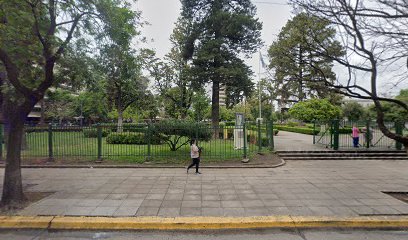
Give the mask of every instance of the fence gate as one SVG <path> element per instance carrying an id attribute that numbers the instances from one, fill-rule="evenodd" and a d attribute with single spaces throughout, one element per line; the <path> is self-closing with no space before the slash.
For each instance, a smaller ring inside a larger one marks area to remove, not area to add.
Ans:
<path id="1" fill-rule="evenodd" d="M 359 139 L 358 146 L 359 148 L 374 149 L 380 149 L 384 150 L 391 149 L 401 149 L 402 145 L 394 140 L 387 137 L 383 134 L 375 121 L 361 121 L 359 122 L 347 121 L 331 120 L 333 121 L 321 122 L 315 122 L 315 129 L 320 132 L 314 136 L 314 144 L 320 144 L 328 148 L 338 149 L 345 148 L 353 148 L 352 127 L 355 126 L 359 129 Z M 394 133 L 403 134 L 407 134 L 408 132 L 406 124 L 389 122 L 384 125 Z"/>

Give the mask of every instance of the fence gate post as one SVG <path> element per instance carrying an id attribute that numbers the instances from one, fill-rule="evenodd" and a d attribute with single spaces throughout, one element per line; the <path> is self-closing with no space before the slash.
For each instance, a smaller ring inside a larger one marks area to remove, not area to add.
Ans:
<path id="1" fill-rule="evenodd" d="M 243 123 L 243 127 L 244 147 L 243 145 L 244 149 L 244 154 L 243 158 L 246 159 L 247 159 L 247 143 L 246 128 L 246 123 Z"/>
<path id="2" fill-rule="evenodd" d="M 258 151 L 259 153 L 262 149 L 262 142 L 261 127 L 261 121 L 259 118 L 257 123 L 258 137 Z"/>
<path id="3" fill-rule="evenodd" d="M 371 132 L 370 127 L 370 120 L 368 120 L 366 124 L 366 131 L 365 135 L 366 143 L 366 147 L 367 149 L 370 148 L 370 144 L 371 140 L 370 135 L 371 134 L 370 130 Z"/>
<path id="4" fill-rule="evenodd" d="M 52 161 L 54 160 L 53 151 L 53 137 L 52 128 L 52 124 L 51 122 L 48 126 L 48 161 Z"/>
<path id="5" fill-rule="evenodd" d="M 102 129 L 100 124 L 98 122 L 97 127 L 97 143 L 98 147 L 97 152 L 97 161 L 100 162 L 102 161 Z"/>
<path id="6" fill-rule="evenodd" d="M 337 120 L 333 120 L 333 148 L 334 150 L 338 150 L 339 148 L 339 120 L 335 119 Z"/>
<path id="7" fill-rule="evenodd" d="M 269 136 L 270 134 L 269 142 L 270 150 L 273 151 L 274 149 L 274 135 L 273 124 L 273 120 L 271 120 L 269 126 Z"/>
<path id="8" fill-rule="evenodd" d="M 147 162 L 149 162 L 151 158 L 151 140 L 152 136 L 150 123 L 148 123 L 147 128 L 147 133 L 148 147 L 148 151 L 146 159 Z"/>
<path id="9" fill-rule="evenodd" d="M 0 161 L 3 160 L 3 126 L 4 125 L 0 124 Z"/>
<path id="10" fill-rule="evenodd" d="M 403 125 L 402 123 L 398 121 L 399 122 L 395 122 L 395 129 L 397 130 L 395 130 L 397 135 L 402 135 L 403 133 Z M 401 150 L 402 148 L 402 143 L 397 141 L 396 142 L 396 148 L 397 150 Z"/>
<path id="11" fill-rule="evenodd" d="M 313 143 L 314 145 L 316 143 L 315 138 L 316 126 L 316 122 L 317 121 L 313 120 Z"/>

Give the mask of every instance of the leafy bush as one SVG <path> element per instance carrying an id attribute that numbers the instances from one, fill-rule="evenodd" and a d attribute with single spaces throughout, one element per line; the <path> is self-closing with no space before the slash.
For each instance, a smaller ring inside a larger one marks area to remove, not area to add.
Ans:
<path id="1" fill-rule="evenodd" d="M 148 144 L 148 137 L 145 133 L 133 132 L 125 132 L 119 133 L 113 132 L 108 135 L 106 139 L 106 142 L 110 144 L 129 144 L 144 145 Z M 161 136 L 157 135 L 152 135 L 151 138 L 150 143 L 153 144 L 161 144 L 163 140 Z"/>
<path id="2" fill-rule="evenodd" d="M 279 133 L 279 130 L 278 129 L 274 129 L 273 131 L 275 136 Z"/>
<path id="3" fill-rule="evenodd" d="M 280 130 L 284 131 L 300 133 L 304 134 L 315 135 L 319 133 L 319 130 L 314 130 L 309 128 L 291 127 L 279 125 L 278 126 L 274 126 L 279 130 Z"/>
<path id="4" fill-rule="evenodd" d="M 83 133 L 85 138 L 97 138 L 98 136 L 97 128 L 92 128 L 90 129 L 83 129 Z M 109 129 L 101 129 L 101 133 L 102 137 L 107 137 L 109 135 L 110 131 Z"/>
<path id="5" fill-rule="evenodd" d="M 325 121 L 332 119 L 338 119 L 342 113 L 341 108 L 332 104 L 326 99 L 311 99 L 306 101 L 297 103 L 289 109 L 289 114 L 295 118 L 303 121 L 310 122 L 314 120 Z"/>
<path id="6" fill-rule="evenodd" d="M 175 120 L 166 120 L 156 123 L 151 126 L 151 130 L 153 135 L 161 135 L 163 140 L 169 145 L 171 151 L 175 151 L 185 145 L 189 143 L 192 138 L 196 138 L 201 141 L 209 141 L 212 136 L 212 128 L 203 123 L 198 123 L 186 121 L 179 120 L 173 119 Z"/>
<path id="7" fill-rule="evenodd" d="M 294 127 L 299 126 L 299 123 L 297 122 L 290 121 L 285 125 L 288 125 L 290 127 Z"/>

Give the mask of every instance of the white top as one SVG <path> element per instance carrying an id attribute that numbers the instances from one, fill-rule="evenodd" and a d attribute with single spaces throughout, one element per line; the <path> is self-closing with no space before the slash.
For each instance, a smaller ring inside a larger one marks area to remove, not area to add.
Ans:
<path id="1" fill-rule="evenodd" d="M 191 147 L 191 158 L 199 158 L 199 148 L 195 145 L 197 144 L 192 144 Z"/>

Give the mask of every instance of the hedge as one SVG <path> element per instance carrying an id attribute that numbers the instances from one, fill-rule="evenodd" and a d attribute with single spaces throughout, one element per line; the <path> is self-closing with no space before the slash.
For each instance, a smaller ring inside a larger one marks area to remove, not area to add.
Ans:
<path id="1" fill-rule="evenodd" d="M 148 139 L 145 135 L 144 133 L 132 132 L 124 132 L 120 133 L 114 132 L 115 133 L 111 133 L 107 136 L 106 141 L 109 144 L 127 144 L 144 145 L 148 144 Z M 157 135 L 152 135 L 150 143 L 153 144 L 161 144 L 162 142 L 162 137 Z"/>
<path id="2" fill-rule="evenodd" d="M 83 133 L 85 138 L 96 138 L 98 137 L 98 133 L 96 128 L 91 128 L 93 129 L 83 129 Z M 102 137 L 106 137 L 108 136 L 110 132 L 109 129 L 101 129 L 101 133 Z"/>
<path id="3" fill-rule="evenodd" d="M 277 126 L 274 126 L 276 129 L 284 131 L 300 133 L 302 134 L 315 135 L 319 133 L 320 131 L 317 129 L 315 130 L 308 128 L 295 127 L 281 126 L 275 125 Z"/>

